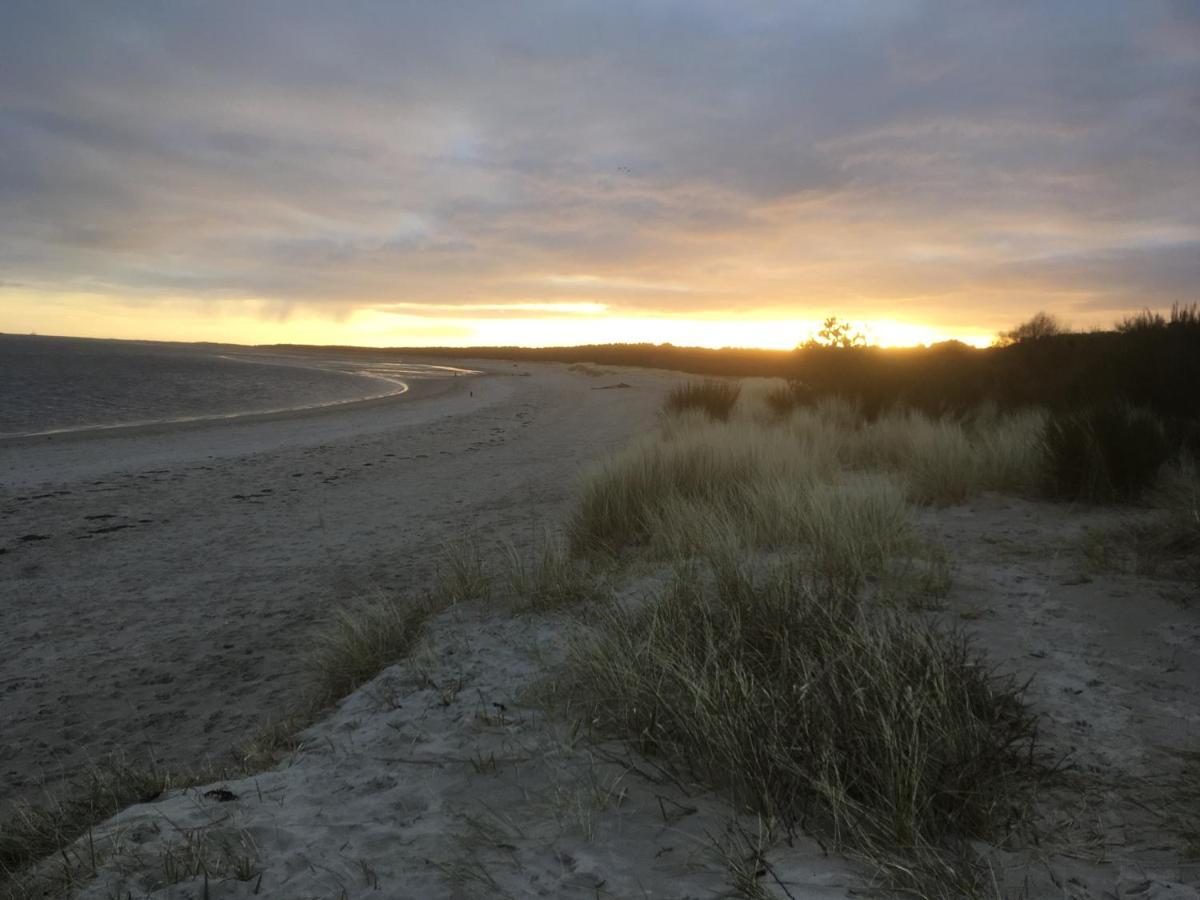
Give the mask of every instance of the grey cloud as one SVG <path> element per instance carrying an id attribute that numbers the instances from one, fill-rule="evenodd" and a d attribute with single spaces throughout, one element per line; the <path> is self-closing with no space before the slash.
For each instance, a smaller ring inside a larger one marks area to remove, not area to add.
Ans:
<path id="1" fill-rule="evenodd" d="M 689 293 L 615 292 L 614 308 L 679 311 L 770 305 L 842 284 L 847 297 L 872 293 L 889 302 L 987 284 L 1079 290 L 1096 304 L 1169 302 L 1196 272 L 1169 251 L 1151 254 L 1135 246 L 1148 231 L 1170 231 L 1181 248 L 1200 239 L 1200 26 L 1189 4 L 916 2 L 826 3 L 478 3 L 292 2 L 155 4 L 38 2 L 7 3 L 0 17 L 0 267 L 15 280 L 38 285 L 84 284 L 118 293 L 244 296 L 336 310 L 367 302 L 469 302 L 527 297 L 530 276 L 556 273 L 708 280 Z M 955 249 L 935 263 L 904 260 L 933 245 Z M 793 271 L 783 285 L 756 272 Z"/>

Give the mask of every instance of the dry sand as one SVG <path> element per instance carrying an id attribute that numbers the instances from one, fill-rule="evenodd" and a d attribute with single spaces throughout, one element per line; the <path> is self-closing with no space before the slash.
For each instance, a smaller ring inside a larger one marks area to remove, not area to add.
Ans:
<path id="1" fill-rule="evenodd" d="M 219 760 L 292 699 L 310 633 L 337 605 L 374 590 L 403 591 L 428 584 L 440 545 L 467 529 L 521 539 L 539 525 L 554 525 L 581 464 L 651 425 L 668 375 L 622 374 L 631 389 L 597 390 L 620 379 L 589 377 L 560 366 L 532 367 L 487 362 L 487 376 L 414 383 L 409 396 L 309 414 L 187 428 L 137 429 L 108 436 L 27 440 L 0 447 L 0 803 L 111 753 L 186 767 Z"/>
<path id="2" fill-rule="evenodd" d="M 291 696 L 307 637 L 334 604 L 375 588 L 401 592 L 426 585 L 437 546 L 466 529 L 521 540 L 562 518 L 579 465 L 649 427 L 671 375 L 635 373 L 597 379 L 556 366 L 520 367 L 529 377 L 486 376 L 440 397 L 307 421 L 284 441 L 278 423 L 211 459 L 188 455 L 204 447 L 203 431 L 169 438 L 155 460 L 118 449 L 39 454 L 36 463 L 60 483 L 23 487 L 4 501 L 3 612 L 4 768 L 27 778 L 107 749 L 154 750 L 174 764 L 222 753 Z M 561 656 L 568 619 L 460 606 L 432 621 L 419 651 L 343 701 L 278 768 L 252 777 L 180 792 L 125 811 L 97 831 L 101 871 L 79 897 L 201 897 L 205 883 L 164 862 L 205 856 L 214 897 L 728 897 L 730 881 L 719 847 L 744 860 L 757 827 L 702 791 L 676 783 L 618 746 L 567 733 L 526 701 L 525 692 Z M 1001 897 L 1196 900 L 1200 866 L 1183 855 L 1200 833 L 1200 789 L 1188 793 L 1180 775 L 1200 746 L 1200 622 L 1194 594 L 1178 582 L 1089 571 L 1078 549 L 1082 528 L 1111 526 L 1119 514 L 989 496 L 956 507 L 921 512 L 921 527 L 951 553 L 957 582 L 940 615 L 974 632 L 1000 668 L 1034 679 L 1028 696 L 1043 718 L 1047 748 L 1073 765 L 1074 788 L 1045 798 L 1041 844 L 989 851 Z M 862 896 L 868 873 L 799 834 L 768 852 L 773 874 L 758 882 L 771 896 L 813 898 Z M 97 534 L 95 522 L 137 526 Z M 46 533 L 46 541 L 13 543 L 23 533 Z M 629 390 L 593 390 L 620 379 Z"/>

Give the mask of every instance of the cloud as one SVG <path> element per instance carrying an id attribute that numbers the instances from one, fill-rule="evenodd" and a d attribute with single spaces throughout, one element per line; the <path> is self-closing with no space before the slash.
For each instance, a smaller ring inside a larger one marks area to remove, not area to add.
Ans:
<path id="1" fill-rule="evenodd" d="M 393 304 L 470 309 L 589 300 L 626 313 L 667 314 L 822 309 L 953 317 L 985 299 L 991 316 L 1022 315 L 1040 291 L 1085 311 L 1171 302 L 1196 282 L 1192 251 L 1200 242 L 1200 24 L 1188 3 L 1002 3 L 848 2 L 484 3 L 286 2 L 175 4 L 36 2 L 8 3 L 0 14 L 0 272 L 25 286 L 145 298 L 190 296 L 331 313 Z"/>

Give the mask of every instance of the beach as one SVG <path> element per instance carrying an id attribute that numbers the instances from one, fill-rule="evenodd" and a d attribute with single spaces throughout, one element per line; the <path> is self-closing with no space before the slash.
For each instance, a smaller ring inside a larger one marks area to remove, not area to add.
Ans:
<path id="1" fill-rule="evenodd" d="M 589 463 L 657 430 L 666 393 L 685 378 L 679 373 L 573 365 L 460 361 L 481 374 L 420 382 L 399 398 L 294 414 L 8 443 L 0 448 L 5 484 L 0 565 L 1 802 L 62 797 L 91 763 L 119 761 L 185 775 L 133 803 L 33 869 L 60 896 L 106 900 L 112 896 L 337 898 L 622 897 L 786 896 L 839 900 L 881 887 L 881 870 L 850 847 L 835 848 L 820 828 L 782 827 L 581 716 L 572 693 L 556 694 L 576 637 L 604 617 L 589 603 L 520 607 L 495 565 L 513 554 L 535 560 L 579 501 L 579 474 Z M 989 670 L 1014 680 L 1037 720 L 1034 753 L 1066 778 L 1047 780 L 1034 800 L 1039 833 L 972 845 L 998 896 L 1195 900 L 1198 868 L 1187 854 L 1200 802 L 1192 767 L 1200 713 L 1194 687 L 1200 677 L 1194 590 L 1175 578 L 1090 565 L 1080 547 L 1128 519 L 1125 511 L 987 492 L 911 509 L 918 534 L 943 552 L 949 578 L 942 594 L 929 587 L 901 614 L 973 636 Z M 427 596 L 445 577 L 446 549 L 464 539 L 486 558 L 497 591 L 436 607 L 409 645 L 358 688 L 299 723 L 288 721 L 311 683 L 313 650 L 340 608 Z M 634 560 L 614 588 L 623 602 L 643 603 L 672 583 L 670 569 Z M 236 751 L 273 723 L 301 729 L 274 747 L 274 757 L 245 766 Z M 752 409 L 730 429 L 772 428 Z"/>
<path id="2" fill-rule="evenodd" d="M 242 420 L 13 441 L 0 446 L 0 621 L 0 689 L 4 726 L 0 741 L 0 801 L 38 797 L 43 780 L 49 786 L 115 754 L 135 763 L 187 769 L 227 763 L 231 750 L 287 711 L 297 696 L 311 636 L 341 605 L 380 593 L 419 593 L 428 587 L 441 546 L 467 532 L 521 542 L 558 523 L 580 465 L 650 426 L 671 375 L 627 373 L 601 378 L 556 365 L 524 366 L 493 362 L 470 366 L 486 374 L 414 382 L 410 393 L 393 399 Z"/>

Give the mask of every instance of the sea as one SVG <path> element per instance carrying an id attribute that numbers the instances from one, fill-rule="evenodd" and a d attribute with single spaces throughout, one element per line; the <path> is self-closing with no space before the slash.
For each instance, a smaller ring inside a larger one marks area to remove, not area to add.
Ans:
<path id="1" fill-rule="evenodd" d="M 271 350 L 222 345 L 165 343 L 0 334 L 0 438 L 213 419 L 314 408 L 403 394 L 412 380 L 465 374 L 470 370 L 408 363 L 383 353 L 310 350 Z"/>

